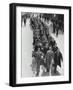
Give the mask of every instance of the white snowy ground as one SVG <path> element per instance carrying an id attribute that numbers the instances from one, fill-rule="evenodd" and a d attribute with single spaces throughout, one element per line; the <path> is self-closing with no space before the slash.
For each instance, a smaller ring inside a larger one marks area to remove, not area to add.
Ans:
<path id="1" fill-rule="evenodd" d="M 31 69 L 32 57 L 32 47 L 33 37 L 33 33 L 30 27 L 29 23 L 29 19 L 27 19 L 27 22 L 25 26 L 23 22 L 22 25 L 22 65 L 21 65 L 22 67 L 21 70 L 22 68 L 21 72 L 22 70 L 21 74 L 22 72 L 22 77 L 32 77 L 33 76 L 32 67 Z"/>
<path id="2" fill-rule="evenodd" d="M 22 68 L 21 72 L 22 70 L 21 74 L 22 72 L 22 77 L 33 77 L 34 76 L 32 70 L 31 66 L 32 62 L 32 53 L 31 55 L 32 51 L 32 49 L 33 45 L 32 47 L 33 37 L 33 33 L 30 27 L 30 23 L 28 18 L 27 20 L 26 27 L 23 22 L 22 24 L 22 66 L 21 70 Z M 57 38 L 52 32 L 51 35 L 56 41 L 57 45 L 59 48 L 64 58 L 64 35 L 63 34 L 59 34 Z M 63 75 L 64 73 L 64 66 L 62 62 L 62 67 L 61 68 L 57 67 L 58 73 L 57 71 L 57 75 Z M 47 73 L 43 73 L 42 76 L 48 76 L 48 74 Z M 51 30 L 51 27 L 50 28 Z"/>

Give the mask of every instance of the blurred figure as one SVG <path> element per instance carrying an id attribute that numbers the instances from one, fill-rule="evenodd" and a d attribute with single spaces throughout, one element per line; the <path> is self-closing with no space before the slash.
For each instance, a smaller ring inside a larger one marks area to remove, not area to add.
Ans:
<path id="1" fill-rule="evenodd" d="M 50 76 L 51 74 L 51 73 L 53 62 L 54 54 L 52 50 L 52 47 L 49 47 L 49 49 L 46 54 L 46 59 L 47 69 L 47 73 L 48 71 Z"/>
<path id="2" fill-rule="evenodd" d="M 26 18 L 24 18 L 24 25 L 26 25 Z"/>
<path id="3" fill-rule="evenodd" d="M 36 61 L 34 56 L 33 55 L 32 61 L 31 68 L 32 66 L 33 76 L 37 75 L 36 74 L 36 68 L 37 66 Z"/>
<path id="4" fill-rule="evenodd" d="M 49 37 L 49 47 L 50 45 L 53 49 L 53 45 L 54 47 L 56 45 L 56 41 L 53 39 L 55 38 Z"/>
<path id="5" fill-rule="evenodd" d="M 40 65 L 42 58 L 42 53 L 39 47 L 37 51 L 38 52 L 34 52 L 35 56 L 36 64 L 37 64 L 36 71 L 36 73 L 37 71 L 36 76 L 39 76 L 40 69 Z"/>
<path id="6" fill-rule="evenodd" d="M 56 29 L 56 38 L 58 36 L 59 28 L 59 24 L 57 20 Z"/>
<path id="7" fill-rule="evenodd" d="M 54 20 L 53 22 L 53 32 L 55 35 L 56 26 L 56 22 Z"/>
<path id="8" fill-rule="evenodd" d="M 45 56 L 48 50 L 49 50 L 49 46 L 48 42 L 46 42 L 43 48 L 44 51 L 43 52 Z"/>
<path id="9" fill-rule="evenodd" d="M 57 71 L 57 64 L 60 68 L 61 66 L 61 61 L 63 61 L 63 57 L 61 52 L 60 51 L 58 47 L 55 47 L 54 50 L 55 50 L 54 53 L 54 73 L 58 72 Z"/>

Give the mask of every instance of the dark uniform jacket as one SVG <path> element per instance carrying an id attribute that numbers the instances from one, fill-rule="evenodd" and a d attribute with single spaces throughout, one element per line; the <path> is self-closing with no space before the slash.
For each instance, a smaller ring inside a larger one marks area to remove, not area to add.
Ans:
<path id="1" fill-rule="evenodd" d="M 63 61 L 63 57 L 61 52 L 57 50 L 54 54 L 54 62 L 55 64 L 60 66 L 61 68 L 61 61 Z"/>

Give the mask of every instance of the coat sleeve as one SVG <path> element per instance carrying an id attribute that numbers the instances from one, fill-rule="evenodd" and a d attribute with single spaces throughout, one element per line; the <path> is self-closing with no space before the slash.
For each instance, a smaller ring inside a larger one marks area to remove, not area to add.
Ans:
<path id="1" fill-rule="evenodd" d="M 60 54 L 60 58 L 63 62 L 63 57 L 61 51 Z"/>

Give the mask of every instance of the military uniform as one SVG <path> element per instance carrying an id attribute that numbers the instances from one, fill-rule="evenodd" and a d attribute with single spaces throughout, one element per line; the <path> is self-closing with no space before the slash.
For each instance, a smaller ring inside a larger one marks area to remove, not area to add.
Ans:
<path id="1" fill-rule="evenodd" d="M 37 66 L 36 69 L 37 73 L 36 76 L 40 75 L 39 74 L 40 69 L 40 65 L 42 58 L 41 59 L 42 55 L 42 52 L 41 51 L 37 51 L 36 53 L 35 51 L 35 58 Z"/>
<path id="2" fill-rule="evenodd" d="M 48 50 L 46 56 L 47 69 L 48 73 L 51 68 L 52 62 L 54 55 L 53 51 L 52 50 Z"/>

